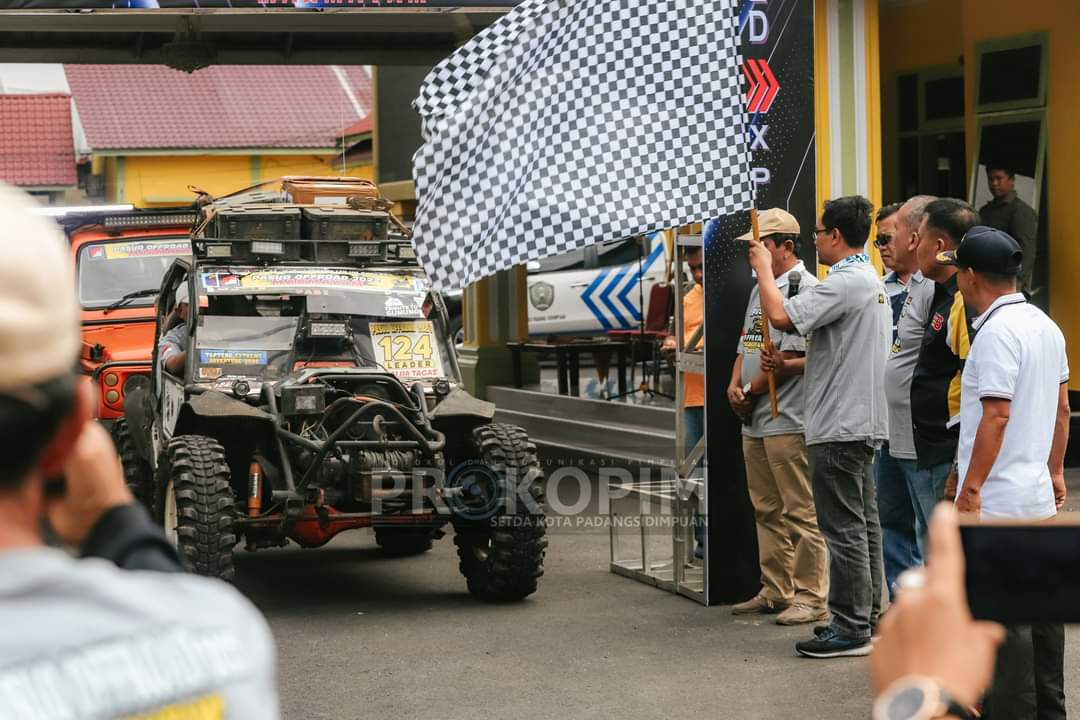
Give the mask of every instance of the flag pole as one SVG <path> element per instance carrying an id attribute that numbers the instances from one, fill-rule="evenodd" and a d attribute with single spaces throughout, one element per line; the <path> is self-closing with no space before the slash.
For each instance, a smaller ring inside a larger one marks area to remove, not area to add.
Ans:
<path id="1" fill-rule="evenodd" d="M 770 404 L 772 418 L 777 418 L 779 414 L 777 396 L 776 383 L 774 371 L 768 370 L 767 376 Z M 763 345 L 767 347 L 770 353 L 774 353 L 775 349 L 771 339 L 769 319 L 762 313 L 761 324 L 762 322 L 762 335 Z M 760 242 L 760 235 L 757 208 L 751 208 L 751 217 L 752 233 L 755 243 Z"/>

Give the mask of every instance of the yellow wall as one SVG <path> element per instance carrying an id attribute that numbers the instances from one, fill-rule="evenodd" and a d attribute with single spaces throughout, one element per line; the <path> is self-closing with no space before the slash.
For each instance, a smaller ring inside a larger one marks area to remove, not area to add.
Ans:
<path id="1" fill-rule="evenodd" d="M 285 175 L 341 175 L 341 157 L 305 155 L 271 155 L 255 156 L 233 155 L 162 155 L 158 156 L 129 156 L 123 159 L 109 158 L 106 164 L 106 194 L 115 202 L 131 202 L 139 207 L 176 205 L 190 202 L 195 198 L 186 186 L 195 185 L 214 195 L 223 195 L 252 185 L 257 182 Z M 347 174 L 373 179 L 371 163 L 347 165 Z"/>
<path id="2" fill-rule="evenodd" d="M 898 110 L 896 77 L 900 74 L 941 65 L 957 65 L 964 53 L 964 43 L 960 30 L 964 8 L 961 0 L 927 0 L 914 5 L 886 6 L 881 8 L 880 56 L 882 99 L 882 140 L 884 179 L 884 204 L 900 200 L 897 196 L 898 149 L 896 139 Z"/>
<path id="3" fill-rule="evenodd" d="M 1080 165 L 1080 96 L 1074 74 L 1080 66 L 1080 45 L 1074 40 L 1080 28 L 1080 3 L 1075 0 L 1033 0 L 1022 4 L 1012 0 L 929 0 L 882 9 L 881 65 L 884 96 L 884 139 L 886 178 L 895 172 L 894 124 L 896 115 L 895 73 L 945 64 L 955 64 L 958 54 L 964 57 L 966 96 L 966 144 L 969 173 L 975 150 L 977 119 L 974 111 L 975 45 L 983 41 L 1040 31 L 1049 33 L 1049 54 L 1047 110 L 1048 140 L 1047 144 L 1050 286 L 1050 312 L 1068 339 L 1070 364 L 1080 368 L 1080 285 L 1071 277 L 1073 268 L 1080 267 L 1080 217 L 1072 208 L 1080 188 L 1074 169 Z M 1076 373 L 1071 387 L 1080 390 L 1080 373 Z"/>

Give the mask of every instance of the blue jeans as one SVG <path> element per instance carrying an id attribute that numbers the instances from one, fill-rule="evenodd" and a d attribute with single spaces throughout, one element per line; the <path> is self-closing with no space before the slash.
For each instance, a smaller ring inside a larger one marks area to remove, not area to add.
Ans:
<path id="1" fill-rule="evenodd" d="M 685 407 L 683 411 L 684 431 L 684 455 L 688 455 L 704 435 L 704 406 Z M 705 528 L 704 517 L 699 513 L 695 512 L 694 531 L 696 543 L 695 556 L 700 559 L 704 557 Z M 698 463 L 690 473 L 691 477 L 702 477 L 701 468 L 704 463 L 704 455 L 702 461 Z"/>
<path id="2" fill-rule="evenodd" d="M 883 549 L 885 572 L 891 600 L 895 600 L 895 581 L 903 571 L 922 564 L 926 554 L 926 541 L 929 519 L 935 506 L 943 497 L 945 484 L 951 465 L 947 463 L 920 470 L 915 460 L 893 458 L 888 452 L 887 444 L 876 454 L 875 474 L 879 513 L 883 536 Z"/>

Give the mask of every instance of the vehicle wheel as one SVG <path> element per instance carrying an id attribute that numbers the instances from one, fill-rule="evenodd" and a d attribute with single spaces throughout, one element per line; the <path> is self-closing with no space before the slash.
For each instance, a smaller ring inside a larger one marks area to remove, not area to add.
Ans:
<path id="1" fill-rule="evenodd" d="M 147 509 L 151 509 L 153 502 L 153 472 L 148 462 L 139 456 L 131 436 L 130 428 L 125 419 L 121 419 L 116 422 L 113 431 L 115 444 L 121 461 L 126 484 L 137 502 L 143 504 Z"/>
<path id="2" fill-rule="evenodd" d="M 156 503 L 156 514 L 168 538 L 178 549 L 186 564 L 197 574 L 228 580 L 234 578 L 233 549 L 237 541 L 234 527 L 235 504 L 223 448 L 214 440 L 205 436 L 187 435 L 173 438 L 166 447 L 159 465 L 158 497 Z"/>
<path id="3" fill-rule="evenodd" d="M 454 525 L 461 572 L 465 576 L 470 593 L 486 601 L 508 601 L 521 599 L 536 591 L 538 578 L 543 575 L 543 564 L 547 545 L 542 474 L 534 445 L 523 429 L 512 425 L 492 424 L 473 431 L 476 465 L 465 472 L 473 477 L 462 482 L 466 506 L 474 508 L 492 506 L 496 508 L 494 513 L 482 518 L 470 517 L 468 512 L 457 512 Z M 530 503 L 518 491 L 518 487 L 526 487 Z M 495 503 L 490 502 L 494 493 Z"/>
<path id="4" fill-rule="evenodd" d="M 402 557 L 420 554 L 429 551 L 432 547 L 432 535 L 430 529 L 400 528 L 375 528 L 375 540 L 385 554 L 392 557 Z"/>

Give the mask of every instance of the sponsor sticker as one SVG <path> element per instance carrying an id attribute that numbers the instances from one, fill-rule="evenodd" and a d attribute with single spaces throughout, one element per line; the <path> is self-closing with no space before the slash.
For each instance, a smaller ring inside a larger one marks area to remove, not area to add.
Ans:
<path id="1" fill-rule="evenodd" d="M 214 350 L 202 349 L 200 353 L 200 364 L 217 366 L 240 365 L 248 366 L 255 365 L 268 365 L 268 355 L 266 351 L 230 350 Z"/>

